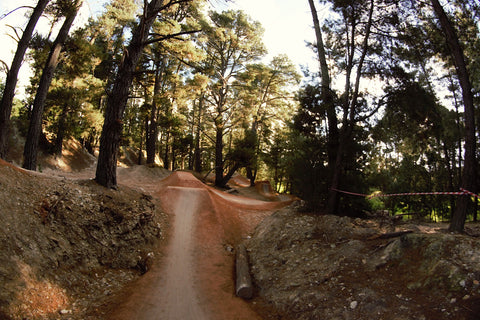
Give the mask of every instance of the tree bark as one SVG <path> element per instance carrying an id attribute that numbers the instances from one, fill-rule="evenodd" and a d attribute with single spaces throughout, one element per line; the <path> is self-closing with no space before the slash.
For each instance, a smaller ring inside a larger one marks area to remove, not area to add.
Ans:
<path id="1" fill-rule="evenodd" d="M 203 106 L 204 100 L 203 95 L 202 95 L 199 100 L 198 105 L 198 118 L 196 134 L 195 138 L 194 163 L 194 168 L 196 172 L 201 172 L 202 170 L 201 155 L 201 134 L 202 120 Z"/>
<path id="2" fill-rule="evenodd" d="M 249 180 L 250 182 L 250 186 L 255 186 L 255 176 L 253 170 L 251 166 L 247 166 L 246 169 L 246 176 Z"/>
<path id="3" fill-rule="evenodd" d="M 49 87 L 53 78 L 55 70 L 59 62 L 61 51 L 64 43 L 68 36 L 69 31 L 80 7 L 83 1 L 81 0 L 73 4 L 70 12 L 68 12 L 64 22 L 52 46 L 45 66 L 43 70 L 32 108 L 32 112 L 25 144 L 24 149 L 24 153 L 23 168 L 30 170 L 36 170 L 37 162 L 37 156 L 39 140 L 42 130 L 42 118 Z"/>
<path id="4" fill-rule="evenodd" d="M 164 165 L 163 164 L 164 168 L 168 170 L 171 169 L 170 164 L 170 159 L 169 155 L 170 151 L 170 134 L 168 130 L 165 135 L 165 149 L 163 161 Z M 169 130 L 169 128 L 166 129 Z"/>
<path id="5" fill-rule="evenodd" d="M 146 149 L 147 157 L 146 164 L 154 164 L 155 160 L 155 153 L 157 145 L 158 131 L 158 126 L 157 122 L 158 116 L 158 112 L 157 99 L 160 93 L 162 77 L 164 66 L 165 65 L 164 61 L 156 61 L 156 65 L 153 96 L 152 106 L 151 111 L 150 118 L 150 122 L 147 127 L 146 142 Z"/>
<path id="6" fill-rule="evenodd" d="M 156 150 L 156 142 L 158 135 L 158 128 L 157 123 L 155 117 L 151 115 L 149 120 L 147 120 L 146 131 L 146 143 L 145 145 L 147 157 L 146 158 L 146 164 L 154 164 L 155 160 Z M 151 110 L 152 114 L 157 112 L 155 102 L 154 102 Z"/>
<path id="7" fill-rule="evenodd" d="M 433 7 L 444 33 L 454 61 L 457 74 L 461 86 L 464 106 L 465 142 L 465 154 L 464 167 L 462 177 L 462 188 L 471 191 L 475 191 L 476 177 L 476 172 L 475 168 L 476 164 L 475 148 L 476 150 L 475 129 L 475 119 L 473 99 L 472 88 L 467 69 L 464 54 L 455 30 L 452 24 L 438 0 L 432 0 Z M 449 227 L 449 231 L 454 232 L 463 232 L 468 209 L 472 202 L 468 196 L 460 196 L 452 220 Z"/>
<path id="8" fill-rule="evenodd" d="M 149 120 L 147 120 L 146 131 L 146 145 L 145 145 L 147 157 L 146 160 L 146 164 L 154 164 L 155 160 L 156 150 L 156 142 L 158 135 L 158 127 L 155 116 L 151 115 Z M 156 106 L 154 102 L 151 110 L 152 114 L 157 112 Z"/>
<path id="9" fill-rule="evenodd" d="M 11 113 L 19 71 L 26 51 L 30 42 L 35 27 L 45 8 L 49 1 L 50 0 L 39 0 L 31 15 L 28 23 L 17 46 L 17 48 L 11 65 L 8 71 L 5 86 L 0 104 L 0 158 L 5 159 L 8 148 L 8 136 Z"/>
<path id="10" fill-rule="evenodd" d="M 132 36 L 130 43 L 124 52 L 121 64 L 120 64 L 116 75 L 111 93 L 108 95 L 104 123 L 100 140 L 100 147 L 95 179 L 99 184 L 109 188 L 116 188 L 117 184 L 116 172 L 117 160 L 117 156 L 123 125 L 122 121 L 128 98 L 130 89 L 133 79 L 135 69 L 145 45 L 145 41 L 155 20 L 157 15 L 164 4 L 164 0 L 151 0 L 144 8 L 144 12 L 139 23 L 134 30 Z"/>
<path id="11" fill-rule="evenodd" d="M 221 125 L 217 125 L 216 130 L 215 153 L 215 186 L 222 187 L 224 186 L 223 179 L 223 126 Z"/>

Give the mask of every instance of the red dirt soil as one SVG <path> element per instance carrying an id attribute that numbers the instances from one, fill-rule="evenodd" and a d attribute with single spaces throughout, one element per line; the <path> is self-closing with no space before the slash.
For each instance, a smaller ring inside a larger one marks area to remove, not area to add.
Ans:
<path id="1" fill-rule="evenodd" d="M 157 260 L 152 270 L 146 274 L 135 284 L 128 289 L 128 293 L 110 318 L 115 320 L 130 319 L 261 319 L 250 307 L 249 303 L 235 296 L 234 279 L 234 257 L 233 248 L 252 232 L 256 225 L 264 218 L 292 201 L 272 202 L 256 200 L 219 191 L 202 183 L 189 172 L 175 172 L 160 182 L 153 196 L 158 198 L 163 208 L 174 220 L 169 243 L 166 249 L 159 248 L 160 252 L 165 252 L 166 256 Z"/>

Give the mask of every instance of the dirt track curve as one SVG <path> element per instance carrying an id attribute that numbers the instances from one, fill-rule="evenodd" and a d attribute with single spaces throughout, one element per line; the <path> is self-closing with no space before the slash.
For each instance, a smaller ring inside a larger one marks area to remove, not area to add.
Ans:
<path id="1" fill-rule="evenodd" d="M 127 297 L 109 318 L 113 320 L 158 320 L 259 319 L 246 302 L 234 296 L 233 277 L 233 267 L 234 257 L 232 253 L 224 249 L 233 247 L 264 217 L 287 203 L 284 202 L 267 202 L 226 194 L 205 185 L 195 178 L 192 174 L 184 172 L 176 172 L 159 182 L 153 196 L 159 198 L 165 211 L 172 215 L 172 228 L 169 242 L 163 252 L 165 256 L 157 261 L 151 271 L 147 272 L 139 281 L 130 288 Z"/>

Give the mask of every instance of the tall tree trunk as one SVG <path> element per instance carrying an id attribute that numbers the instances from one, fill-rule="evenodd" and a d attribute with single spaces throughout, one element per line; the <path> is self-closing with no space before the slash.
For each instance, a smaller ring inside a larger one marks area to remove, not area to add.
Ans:
<path id="1" fill-rule="evenodd" d="M 448 190 L 454 190 L 454 161 L 451 156 L 448 148 L 445 142 L 440 142 L 442 145 L 444 152 L 444 153 L 446 164 L 448 175 Z M 455 196 L 451 196 L 449 197 L 450 205 L 450 217 L 451 215 L 452 217 L 455 210 L 456 201 L 455 203 Z M 455 159 L 455 152 L 453 152 L 453 159 Z"/>
<path id="2" fill-rule="evenodd" d="M 172 148 L 171 165 L 171 170 L 174 171 L 176 170 L 176 151 L 174 145 L 175 147 L 175 142 L 176 138 L 174 136 L 172 143 L 171 150 Z"/>
<path id="3" fill-rule="evenodd" d="M 71 5 L 73 6 L 70 12 L 68 12 L 64 22 L 52 46 L 38 86 L 32 109 L 32 113 L 24 149 L 24 153 L 23 168 L 30 170 L 36 170 L 37 162 L 37 157 L 39 138 L 42 131 L 42 118 L 49 87 L 53 78 L 55 70 L 59 62 L 60 54 L 64 43 L 68 36 L 69 31 L 80 7 L 83 1 L 81 0 Z"/>
<path id="4" fill-rule="evenodd" d="M 327 207 L 332 208 L 332 212 L 336 211 L 337 204 L 338 202 L 338 196 L 336 190 L 332 187 L 338 186 L 339 174 L 337 170 L 337 157 L 339 146 L 339 134 L 337 116 L 335 109 L 334 94 L 331 88 L 331 83 L 322 34 L 320 25 L 315 5 L 313 0 L 308 0 L 312 15 L 316 37 L 318 58 L 320 64 L 321 80 L 321 89 L 322 101 L 326 106 L 328 125 L 327 147 L 328 165 L 329 171 L 331 174 L 329 184 L 330 186 Z"/>
<path id="5" fill-rule="evenodd" d="M 140 141 L 137 159 L 137 164 L 140 165 L 142 164 L 143 158 L 143 143 L 144 131 L 145 133 L 145 140 L 147 140 L 148 130 L 148 118 L 146 115 L 145 120 L 145 125 L 141 126 L 140 127 Z"/>
<path id="6" fill-rule="evenodd" d="M 254 146 L 255 150 L 251 163 L 249 163 L 246 167 L 246 175 L 250 182 L 250 186 L 255 186 L 255 182 L 257 173 L 258 154 L 260 153 L 260 147 L 258 135 L 258 130 L 259 124 L 256 116 L 252 124 L 250 131 L 254 141 Z"/>
<path id="7" fill-rule="evenodd" d="M 457 74 L 461 86 L 464 105 L 465 139 L 465 154 L 464 167 L 462 177 L 462 188 L 471 191 L 476 190 L 476 172 L 475 168 L 476 164 L 475 155 L 476 150 L 475 129 L 475 119 L 473 99 L 472 88 L 467 70 L 463 51 L 461 47 L 455 30 L 452 24 L 438 0 L 432 0 L 433 7 L 444 33 L 454 61 Z M 452 220 L 449 227 L 449 231 L 454 232 L 463 232 L 468 209 L 472 203 L 469 196 L 460 196 Z"/>
<path id="8" fill-rule="evenodd" d="M 197 172 L 201 172 L 202 170 L 201 151 L 202 153 L 201 146 L 201 132 L 202 122 L 203 106 L 204 100 L 202 95 L 199 100 L 198 105 L 198 112 L 197 116 L 198 118 L 197 123 L 195 140 L 194 155 L 194 170 Z"/>
<path id="9" fill-rule="evenodd" d="M 168 170 L 171 169 L 170 164 L 169 155 L 170 147 L 169 149 L 170 138 L 170 134 L 167 130 L 165 137 L 165 151 L 163 160 L 164 164 L 164 168 Z M 168 128 L 167 129 L 168 131 Z"/>
<path id="10" fill-rule="evenodd" d="M 145 41 L 155 20 L 157 15 L 164 4 L 164 0 L 153 0 L 145 4 L 144 11 L 139 23 L 134 30 L 129 44 L 124 53 L 115 78 L 112 91 L 107 98 L 107 104 L 105 112 L 105 117 L 100 140 L 100 148 L 96 171 L 95 179 L 99 184 L 109 188 L 116 188 L 117 184 L 116 172 L 117 160 L 117 156 L 123 124 L 123 118 L 135 69 L 145 45 Z"/>
<path id="11" fill-rule="evenodd" d="M 448 77 L 452 91 L 451 89 L 454 102 L 456 125 L 457 130 L 460 132 L 460 125 L 461 119 L 460 121 L 459 105 L 458 101 L 454 82 L 452 74 L 449 74 Z M 456 160 L 455 152 L 453 155 L 453 159 L 452 163 L 454 168 L 456 168 L 459 179 L 462 175 L 462 139 L 460 135 L 459 134 L 457 142 L 458 154 L 458 165 L 455 165 L 455 158 Z"/>
<path id="12" fill-rule="evenodd" d="M 338 214 L 339 202 L 340 197 L 337 190 L 339 188 L 344 171 L 345 163 L 345 154 L 347 145 L 352 139 L 354 126 L 356 121 L 355 117 L 360 84 L 363 66 L 368 48 L 368 43 L 373 21 L 373 14 L 375 2 L 371 0 L 370 5 L 365 37 L 364 36 L 362 47 L 362 53 L 358 63 L 356 78 L 354 86 L 354 91 L 352 95 L 351 101 L 347 101 L 350 94 L 350 74 L 352 69 L 351 66 L 347 72 L 346 82 L 345 103 L 343 119 L 343 124 L 339 134 L 338 145 L 334 169 L 327 202 L 327 214 Z M 350 60 L 348 64 L 352 63 L 352 67 L 353 67 L 354 38 L 354 28 L 352 28 L 352 44 Z"/>
<path id="13" fill-rule="evenodd" d="M 156 61 L 155 79 L 152 103 L 152 107 L 150 117 L 150 122 L 147 127 L 146 144 L 147 159 L 146 162 L 148 164 L 153 164 L 155 161 L 155 153 L 157 145 L 158 133 L 158 126 L 157 122 L 158 116 L 158 109 L 157 102 L 160 92 L 161 88 L 162 76 L 166 58 L 164 57 L 162 60 Z"/>
<path id="14" fill-rule="evenodd" d="M 146 164 L 154 164 L 155 160 L 156 150 L 157 143 L 156 143 L 158 136 L 158 126 L 156 121 L 156 117 L 153 115 L 157 113 L 156 103 L 154 102 L 151 110 L 152 114 L 149 120 L 147 120 L 146 133 L 146 147 L 145 145 L 147 155 Z"/>
<path id="15" fill-rule="evenodd" d="M 223 126 L 217 124 L 216 129 L 215 152 L 215 186 L 222 187 L 224 187 L 223 172 L 223 134 L 224 136 L 223 130 Z"/>
<path id="16" fill-rule="evenodd" d="M 8 148 L 8 136 L 11 113 L 19 71 L 26 51 L 32 36 L 35 26 L 49 1 L 50 0 L 39 0 L 31 15 L 28 23 L 17 46 L 17 48 L 11 65 L 8 71 L 5 86 L 0 104 L 0 158 L 5 159 Z"/>
<path id="17" fill-rule="evenodd" d="M 250 166 L 248 166 L 244 169 L 246 169 L 246 176 L 249 181 L 250 181 L 250 186 L 254 186 L 255 184 L 255 179 L 252 167 Z"/>

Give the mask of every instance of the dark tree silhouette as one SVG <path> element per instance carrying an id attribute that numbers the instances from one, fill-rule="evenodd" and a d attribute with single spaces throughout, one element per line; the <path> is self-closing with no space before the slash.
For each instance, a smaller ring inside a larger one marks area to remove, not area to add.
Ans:
<path id="1" fill-rule="evenodd" d="M 438 0 L 432 0 L 432 4 L 443 31 L 446 36 L 447 43 L 450 49 L 462 91 L 464 105 L 465 137 L 465 158 L 461 184 L 463 188 L 470 191 L 474 191 L 476 182 L 475 157 L 476 146 L 475 135 L 475 118 L 472 89 L 465 61 L 465 57 L 456 32 L 452 24 Z M 471 201 L 466 195 L 459 198 L 449 229 L 451 232 L 463 232 L 468 208 Z"/>
<path id="2" fill-rule="evenodd" d="M 30 42 L 35 27 L 45 8 L 49 1 L 50 0 L 39 0 L 31 15 L 28 23 L 18 43 L 16 52 L 11 65 L 8 71 L 4 90 L 0 104 L 0 158 L 5 159 L 8 148 L 8 135 L 9 125 L 12 107 L 19 71 L 26 51 Z"/>

